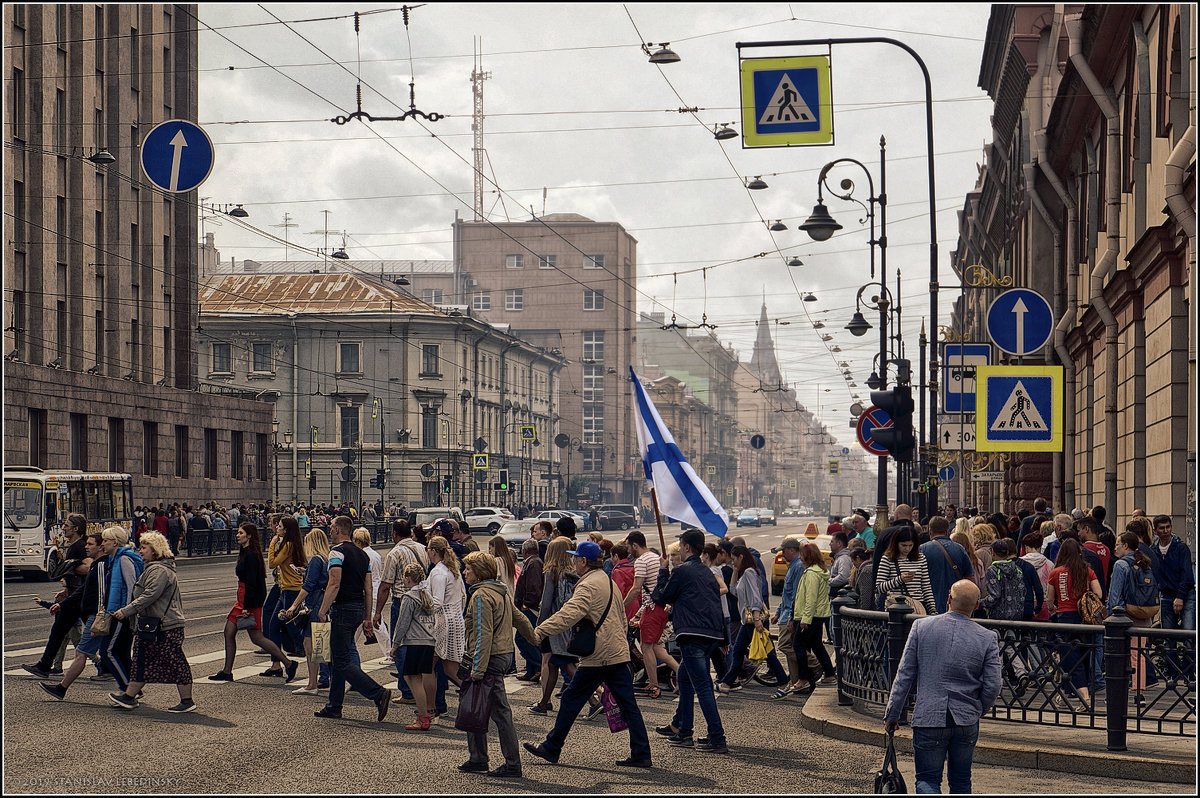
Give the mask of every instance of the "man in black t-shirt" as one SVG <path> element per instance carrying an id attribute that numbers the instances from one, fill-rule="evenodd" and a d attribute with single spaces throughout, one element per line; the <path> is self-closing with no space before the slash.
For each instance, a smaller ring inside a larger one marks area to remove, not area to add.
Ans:
<path id="1" fill-rule="evenodd" d="M 81 637 L 76 628 L 80 620 L 79 612 L 73 608 L 55 613 L 47 644 L 42 656 L 35 664 L 21 666 L 25 671 L 45 680 L 52 673 L 61 673 L 67 638 L 72 637 L 77 642 Z M 63 562 L 77 561 L 76 567 L 62 579 L 64 587 L 54 598 L 54 603 L 61 602 L 81 587 L 86 579 L 92 560 L 86 557 L 86 518 L 78 514 L 71 514 L 64 521 L 62 527 L 67 545 Z"/>
<path id="2" fill-rule="evenodd" d="M 331 524 L 331 537 L 334 545 L 329 554 L 329 578 L 324 598 L 317 614 L 317 622 L 331 622 L 330 642 L 332 657 L 329 699 L 325 707 L 313 714 L 317 717 L 341 718 L 346 682 L 376 704 L 379 721 L 383 722 L 390 704 L 392 691 L 381 686 L 362 671 L 352 656 L 357 629 L 361 626 L 368 636 L 373 635 L 372 616 L 372 577 L 369 557 L 352 541 L 354 521 L 346 516 L 337 516 Z"/>

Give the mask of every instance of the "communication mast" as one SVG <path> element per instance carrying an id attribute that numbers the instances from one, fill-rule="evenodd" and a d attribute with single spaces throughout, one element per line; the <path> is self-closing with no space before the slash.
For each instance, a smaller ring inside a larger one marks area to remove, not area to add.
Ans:
<path id="1" fill-rule="evenodd" d="M 474 166 L 474 220 L 478 222 L 484 220 L 484 169 L 485 153 L 483 141 L 483 124 L 484 118 L 483 95 L 483 81 L 491 77 L 491 72 L 484 72 L 482 68 L 482 53 L 481 38 L 475 37 L 475 63 L 471 78 L 474 99 L 472 128 L 474 140 L 473 146 Z"/>

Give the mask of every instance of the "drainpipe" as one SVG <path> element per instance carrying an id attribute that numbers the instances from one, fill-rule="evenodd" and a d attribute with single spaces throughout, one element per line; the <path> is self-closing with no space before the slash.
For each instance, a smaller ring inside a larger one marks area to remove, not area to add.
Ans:
<path id="1" fill-rule="evenodd" d="M 1036 166 L 1030 163 L 1023 165 L 1026 193 L 1033 205 L 1051 232 L 1053 243 L 1054 294 L 1055 307 L 1061 314 L 1063 303 L 1063 270 L 1060 265 L 1062 261 L 1062 237 L 1058 223 L 1050 213 L 1036 189 Z M 1061 503 L 1064 469 L 1063 452 L 1054 452 L 1052 456 L 1053 489 L 1052 497 Z"/>
<path id="2" fill-rule="evenodd" d="M 1117 361 L 1117 323 L 1103 295 L 1103 286 L 1115 274 L 1120 245 L 1121 160 L 1119 111 L 1110 92 L 1096 77 L 1082 51 L 1082 14 L 1073 14 L 1065 19 L 1065 26 L 1068 33 L 1070 60 L 1105 117 L 1108 141 L 1105 166 L 1106 250 L 1090 274 L 1089 301 L 1096 310 L 1105 327 L 1106 373 L 1105 404 L 1105 479 L 1104 502 L 1110 513 L 1117 513 L 1117 405 L 1116 396 L 1118 384 Z"/>
<path id="3" fill-rule="evenodd" d="M 292 391 L 292 427 L 293 433 L 291 449 L 292 465 L 292 491 L 290 500 L 294 502 L 298 497 L 298 453 L 300 434 L 298 423 L 298 404 L 300 394 L 298 384 L 298 332 L 296 326 L 295 314 L 289 314 L 293 335 Z"/>
<path id="4" fill-rule="evenodd" d="M 1077 233 L 1079 218 L 1077 203 L 1050 164 L 1048 139 L 1044 119 L 1044 98 L 1053 94 L 1051 87 L 1051 70 L 1056 68 L 1059 32 L 1063 15 L 1063 6 L 1057 5 L 1047 47 L 1041 50 L 1042 60 L 1039 70 L 1041 77 L 1041 94 L 1030 110 L 1038 166 L 1066 209 L 1066 229 L 1064 235 L 1067 245 L 1065 264 L 1067 270 L 1065 306 L 1059 305 L 1060 318 L 1053 335 L 1054 347 L 1064 371 L 1064 443 L 1062 455 L 1062 495 L 1058 498 L 1060 507 L 1065 509 L 1075 505 L 1075 485 L 1076 373 L 1075 362 L 1066 346 L 1066 335 L 1075 327 L 1077 319 L 1077 291 L 1079 272 L 1079 259 Z"/>

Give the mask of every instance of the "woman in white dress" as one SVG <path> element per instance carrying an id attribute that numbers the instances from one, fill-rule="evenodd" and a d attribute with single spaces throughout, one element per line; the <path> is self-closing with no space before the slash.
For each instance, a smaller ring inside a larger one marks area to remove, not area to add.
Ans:
<path id="1" fill-rule="evenodd" d="M 428 576 L 428 588 L 433 600 L 435 627 L 435 658 L 440 661 L 446 677 L 457 686 L 461 686 L 461 680 L 458 675 L 460 664 L 465 652 L 464 591 L 458 559 L 444 537 L 436 536 L 430 539 L 427 548 L 433 566 Z"/>

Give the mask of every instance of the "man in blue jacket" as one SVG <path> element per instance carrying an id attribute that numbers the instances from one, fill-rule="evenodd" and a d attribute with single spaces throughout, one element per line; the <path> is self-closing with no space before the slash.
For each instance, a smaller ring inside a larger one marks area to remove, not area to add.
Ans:
<path id="1" fill-rule="evenodd" d="M 1166 515 L 1159 515 L 1154 518 L 1154 529 L 1158 539 L 1157 545 L 1151 547 L 1153 568 L 1160 587 L 1160 606 L 1161 628 L 1166 629 L 1196 630 L 1196 596 L 1195 573 L 1189 548 L 1179 537 L 1172 535 L 1172 519 Z"/>
<path id="2" fill-rule="evenodd" d="M 949 588 L 956 581 L 973 578 L 974 569 L 965 548 L 948 538 L 949 522 L 944 517 L 934 516 L 929 521 L 930 540 L 920 545 L 920 551 L 927 563 L 931 589 L 933 594 L 938 614 L 946 612 Z"/>
<path id="3" fill-rule="evenodd" d="M 725 734 L 717 707 L 709 665 L 714 649 L 727 644 L 726 630 L 720 603 L 719 587 L 713 572 L 699 560 L 705 540 L 703 531 L 691 528 L 680 535 L 680 553 L 685 561 L 668 574 L 665 557 L 652 598 L 655 603 L 672 606 L 671 616 L 681 653 L 678 674 L 678 704 L 671 724 L 655 730 L 667 737 L 670 745 L 715 753 L 728 753 Z M 698 700 L 707 728 L 708 736 L 693 741 L 694 697 Z"/>
<path id="4" fill-rule="evenodd" d="M 779 630 L 776 648 L 785 654 L 788 663 L 789 675 L 789 683 L 780 686 L 771 697 L 774 701 L 784 698 L 789 694 L 791 686 L 798 684 L 800 671 L 797 657 L 793 644 L 795 625 L 792 619 L 793 606 L 795 602 L 796 591 L 805 566 L 799 555 L 801 544 L 798 538 L 788 537 L 782 543 L 780 549 L 788 564 L 779 605 L 775 615 L 770 620 Z"/>

